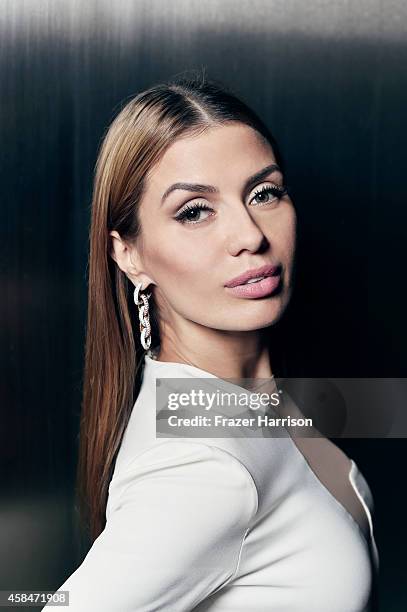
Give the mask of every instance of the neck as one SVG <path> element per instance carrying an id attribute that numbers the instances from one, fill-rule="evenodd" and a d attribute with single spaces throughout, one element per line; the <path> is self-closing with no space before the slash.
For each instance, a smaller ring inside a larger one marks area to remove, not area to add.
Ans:
<path id="1" fill-rule="evenodd" d="M 157 361 L 183 363 L 195 366 L 220 378 L 269 378 L 273 376 L 270 360 L 270 354 L 267 339 L 268 334 L 261 330 L 242 332 L 231 332 L 220 330 L 209 330 L 205 328 L 205 333 L 188 333 L 187 341 L 183 341 L 181 336 L 173 334 L 162 334 L 160 347 L 157 356 Z"/>

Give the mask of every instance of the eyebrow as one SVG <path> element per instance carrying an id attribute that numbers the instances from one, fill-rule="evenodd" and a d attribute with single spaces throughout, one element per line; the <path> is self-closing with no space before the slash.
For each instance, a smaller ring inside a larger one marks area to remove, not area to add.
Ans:
<path id="1" fill-rule="evenodd" d="M 161 199 L 161 206 L 167 197 L 175 190 L 182 190 L 201 193 L 219 193 L 219 189 L 211 185 L 207 185 L 198 183 L 193 183 L 177 182 L 168 187 Z M 264 179 L 269 175 L 276 171 L 281 173 L 281 169 L 277 164 L 273 163 L 260 170 L 246 180 L 243 190 L 244 194 L 254 185 Z"/>

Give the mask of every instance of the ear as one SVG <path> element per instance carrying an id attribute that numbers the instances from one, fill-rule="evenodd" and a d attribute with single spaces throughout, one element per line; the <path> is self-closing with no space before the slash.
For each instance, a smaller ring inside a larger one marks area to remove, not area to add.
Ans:
<path id="1" fill-rule="evenodd" d="M 109 233 L 112 238 L 112 245 L 110 255 L 114 260 L 118 266 L 135 285 L 141 282 L 144 289 L 151 283 L 155 284 L 153 280 L 144 272 L 140 257 L 136 247 L 130 245 L 122 239 L 117 231 L 114 230 Z"/>

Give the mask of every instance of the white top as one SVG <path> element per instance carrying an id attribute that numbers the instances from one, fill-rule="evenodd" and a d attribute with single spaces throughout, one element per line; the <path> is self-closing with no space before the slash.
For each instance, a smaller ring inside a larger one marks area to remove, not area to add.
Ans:
<path id="1" fill-rule="evenodd" d="M 379 561 L 372 525 L 373 499 L 368 484 L 354 461 L 350 460 L 349 478 L 342 488 L 344 499 L 351 492 L 353 505 L 360 503 L 362 519 L 357 520 L 320 480 L 291 437 L 243 438 L 156 438 L 155 377 L 179 378 L 216 376 L 190 365 L 156 361 L 147 355 L 144 362 L 142 385 L 121 444 L 109 490 L 105 528 L 93 544 L 83 562 L 59 589 L 69 591 L 69 612 L 182 612 L 209 610 L 213 612 L 281 611 L 300 612 L 364 612 L 376 610 L 374 600 Z"/>

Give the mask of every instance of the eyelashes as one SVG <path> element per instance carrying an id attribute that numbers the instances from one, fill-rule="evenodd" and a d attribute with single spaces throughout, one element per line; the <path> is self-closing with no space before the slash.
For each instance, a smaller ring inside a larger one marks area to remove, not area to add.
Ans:
<path id="1" fill-rule="evenodd" d="M 190 216 L 197 213 L 200 215 L 202 211 L 207 211 L 211 213 L 208 217 L 213 215 L 214 213 L 213 209 L 202 202 L 198 202 L 191 205 L 187 204 L 174 218 L 177 221 L 183 224 L 197 224 L 203 222 Z M 271 200 L 267 199 L 254 204 L 254 206 L 260 206 L 270 204 L 283 198 L 288 192 L 287 186 L 269 185 L 261 188 L 255 191 L 252 201 L 258 197 L 264 197 L 272 195 L 273 197 Z"/>
<path id="2" fill-rule="evenodd" d="M 288 190 L 286 186 L 281 186 L 274 185 L 270 186 L 264 186 L 260 189 L 255 192 L 253 199 L 260 195 L 264 194 L 268 195 L 272 194 L 276 197 L 273 199 L 281 199 L 285 195 L 286 195 Z M 261 202 L 256 205 L 266 204 L 270 202 Z"/>
<path id="3" fill-rule="evenodd" d="M 214 210 L 203 203 L 199 202 L 193 205 L 189 205 L 187 204 L 185 208 L 174 218 L 181 223 L 188 224 L 193 224 L 201 222 L 190 218 L 187 216 L 191 213 L 203 211 L 211 211 L 211 214 L 213 214 Z"/>

